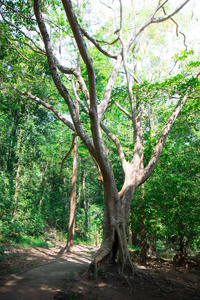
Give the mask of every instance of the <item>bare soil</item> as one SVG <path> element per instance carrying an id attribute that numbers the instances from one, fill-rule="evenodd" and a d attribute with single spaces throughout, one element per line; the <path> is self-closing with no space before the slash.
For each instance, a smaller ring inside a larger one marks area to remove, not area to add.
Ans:
<path id="1" fill-rule="evenodd" d="M 158 300 L 162 299 L 179 300 L 200 299 L 200 270 L 198 262 L 191 262 L 187 268 L 183 267 L 175 267 L 171 260 L 155 259 L 149 259 L 146 266 L 140 265 L 138 258 L 133 258 L 134 262 L 142 272 L 141 278 L 134 276 L 126 270 L 125 275 L 121 277 L 118 273 L 117 265 L 110 266 L 106 268 L 99 267 L 97 280 L 94 275 L 94 269 L 88 267 L 95 249 L 95 247 L 80 245 L 75 246 L 75 253 L 61 253 L 65 243 L 55 241 L 55 247 L 47 248 L 42 247 L 32 248 L 18 248 L 11 245 L 5 245 L 5 257 L 0 263 L 0 299 L 10 299 L 14 300 L 23 299 L 53 299 L 60 300 L 69 299 L 98 300 L 112 299 L 119 300 L 126 300 L 133 299 L 137 300 L 154 299 Z M 5 290 L 10 294 L 9 298 L 2 298 L 1 296 Z M 20 291 L 20 298 L 17 296 L 16 291 Z M 44 282 L 41 289 L 41 279 L 46 281 Z M 71 272 L 69 277 L 67 270 Z M 56 279 L 58 283 L 56 286 Z"/>
<path id="2" fill-rule="evenodd" d="M 0 263 L 0 279 L 8 279 L 13 277 L 13 274 L 18 274 L 24 272 L 41 265 L 55 261 L 59 255 L 59 251 L 63 248 L 65 244 L 59 241 L 54 241 L 54 247 L 35 247 L 21 248 L 14 246 L 11 244 L 3 244 L 4 250 L 4 256 Z"/>
<path id="3" fill-rule="evenodd" d="M 77 245 L 74 247 L 75 253 L 67 253 L 63 251 L 65 245 L 58 242 L 57 241 L 54 248 L 44 248 L 40 247 L 34 248 L 18 248 L 8 245 L 3 260 L 1 260 L 0 267 L 2 280 L 0 280 L 0 300 L 48 300 L 53 299 L 56 294 L 65 286 L 66 282 L 70 280 L 81 271 L 85 271 L 88 267 L 92 259 L 93 251 L 93 247 L 82 245 Z M 17 274 L 11 274 L 12 272 L 16 273 L 17 269 L 18 270 Z"/>
<path id="4" fill-rule="evenodd" d="M 139 262 L 139 258 L 133 258 L 133 261 L 139 269 L 141 274 L 141 278 L 135 276 L 133 277 L 129 269 L 124 271 L 126 275 L 120 276 L 118 273 L 118 269 L 117 264 L 106 268 L 98 268 L 98 275 L 97 280 L 94 275 L 94 268 L 90 268 L 87 272 L 81 275 L 77 276 L 71 281 L 66 284 L 64 288 L 55 298 L 57 300 L 73 299 L 90 300 L 103 300 L 107 299 L 124 300 L 146 300 L 144 299 L 151 300 L 155 299 L 158 300 L 191 300 L 193 299 L 200 300 L 200 268 L 199 262 L 190 260 L 188 267 L 174 267 L 172 260 L 153 258 L 155 259 L 149 259 L 146 266 L 142 266 Z"/>

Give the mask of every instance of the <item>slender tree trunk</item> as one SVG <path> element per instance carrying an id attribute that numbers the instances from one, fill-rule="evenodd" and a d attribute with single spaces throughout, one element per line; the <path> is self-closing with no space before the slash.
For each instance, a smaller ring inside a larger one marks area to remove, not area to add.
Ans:
<path id="1" fill-rule="evenodd" d="M 187 239 L 185 234 L 185 230 L 184 226 L 185 227 L 183 223 L 181 226 L 182 230 L 182 234 L 181 234 L 179 246 L 181 248 L 179 248 L 182 254 L 186 257 L 187 257 Z"/>
<path id="2" fill-rule="evenodd" d="M 18 143 L 19 141 L 19 156 L 17 166 L 17 170 L 15 184 L 14 202 L 13 203 L 12 220 L 13 222 L 15 218 L 17 213 L 18 199 L 19 182 L 20 178 L 21 170 L 21 166 L 22 154 L 24 138 L 25 128 L 26 118 L 24 118 L 23 123 L 23 128 L 20 133 Z"/>
<path id="3" fill-rule="evenodd" d="M 156 255 L 156 235 L 154 230 L 151 234 L 150 239 L 149 247 L 149 251 L 148 252 L 151 257 Z"/>
<path id="4" fill-rule="evenodd" d="M 83 180 L 82 184 L 83 190 L 83 201 L 85 216 L 86 220 L 86 224 L 87 230 L 89 229 L 89 225 L 88 210 L 88 203 L 86 202 L 85 191 L 85 183 L 86 173 L 84 165 L 83 166 Z"/>
<path id="5" fill-rule="evenodd" d="M 18 164 L 16 176 L 15 185 L 15 190 L 14 197 L 13 208 L 12 217 L 12 221 L 14 221 L 16 214 L 17 210 L 18 196 L 19 182 L 21 170 L 21 153 L 20 156 L 18 160 Z"/>
<path id="6" fill-rule="evenodd" d="M 70 212 L 69 222 L 68 231 L 68 238 L 66 248 L 68 252 L 71 252 L 73 249 L 74 242 L 75 222 L 76 199 L 76 190 L 77 174 L 78 154 L 78 138 L 77 135 L 74 139 L 74 147 L 73 166 L 72 176 L 71 193 Z M 76 96 L 75 99 L 75 106 L 77 115 L 79 115 L 79 106 L 77 96 L 78 98 L 78 93 L 79 85 L 77 81 L 76 86 L 74 86 L 74 81 L 72 81 L 74 91 Z M 80 65 L 78 60 L 78 70 L 80 70 Z"/>
<path id="7" fill-rule="evenodd" d="M 47 181 L 47 177 L 46 174 L 49 164 L 49 162 L 47 162 L 42 176 L 42 180 L 41 185 L 42 193 L 39 203 L 39 208 L 41 208 L 43 200 L 43 198 L 45 187 Z"/>
<path id="8" fill-rule="evenodd" d="M 78 137 L 75 137 L 74 143 L 74 147 L 73 166 L 72 180 L 71 189 L 71 194 L 70 211 L 69 224 L 68 229 L 68 233 L 67 250 L 69 252 L 73 250 L 74 239 L 75 223 L 75 218 L 76 200 L 76 189 L 77 171 L 77 166 L 78 148 Z"/>
<path id="9" fill-rule="evenodd" d="M 142 264 L 146 264 L 146 260 L 147 254 L 146 256 L 147 251 L 147 247 L 146 232 L 146 227 L 144 223 L 144 218 L 145 220 L 144 216 L 141 216 L 140 225 L 141 241 L 141 251 L 140 260 Z"/>
<path id="10" fill-rule="evenodd" d="M 144 184 L 142 184 L 141 189 L 141 194 L 142 192 L 141 199 L 141 213 L 140 226 L 141 244 L 141 252 L 140 259 L 141 263 L 145 265 L 146 264 L 147 252 L 147 248 L 146 231 L 146 227 L 144 222 L 145 218 L 144 213 L 144 199 L 145 191 Z"/>
<path id="11" fill-rule="evenodd" d="M 129 237 L 128 243 L 131 248 L 132 246 L 132 240 L 133 236 L 131 228 L 131 226 L 129 226 L 129 233 L 128 237 Z"/>

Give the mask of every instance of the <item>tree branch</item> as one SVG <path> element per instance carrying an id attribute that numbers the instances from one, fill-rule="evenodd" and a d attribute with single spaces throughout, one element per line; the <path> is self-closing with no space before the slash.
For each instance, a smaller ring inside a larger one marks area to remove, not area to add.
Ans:
<path id="1" fill-rule="evenodd" d="M 89 84 L 89 90 L 90 96 L 91 108 L 93 111 L 92 113 L 97 115 L 97 100 L 96 91 L 95 74 L 92 60 L 88 52 L 87 47 L 84 41 L 79 24 L 73 11 L 73 9 L 71 1 L 67 0 L 62 0 L 63 6 L 65 10 L 68 19 L 75 38 L 80 54 L 86 65 L 88 74 Z"/>
<path id="2" fill-rule="evenodd" d="M 102 130 L 103 128 L 103 130 L 107 135 L 114 143 L 118 151 L 119 156 L 122 167 L 124 171 L 125 172 L 127 164 L 127 161 L 126 161 L 124 152 L 119 140 L 103 123 L 103 122 L 100 123 Z"/>
<path id="3" fill-rule="evenodd" d="M 131 120 L 132 118 L 131 114 L 125 109 L 117 102 L 115 102 L 115 104 L 122 112 L 126 114 L 129 119 Z"/>
<path id="4" fill-rule="evenodd" d="M 162 8 L 163 8 L 163 6 L 170 0 L 166 0 L 161 4 L 159 4 L 152 16 L 152 18 L 154 18 L 157 12 Z M 160 2 L 160 1 L 159 0 L 159 2 Z"/>
<path id="5" fill-rule="evenodd" d="M 112 45 L 116 43 L 119 39 L 119 37 L 117 38 L 112 42 L 108 42 L 103 40 L 97 40 L 97 39 L 95 40 L 99 43 L 103 43 L 108 45 Z"/>
<path id="6" fill-rule="evenodd" d="M 119 54 L 116 62 L 115 63 L 114 67 L 112 71 L 105 89 L 103 98 L 101 102 L 98 106 L 98 110 L 99 120 L 101 119 L 105 112 L 107 108 L 110 98 L 111 93 L 113 89 L 115 81 L 122 63 L 122 56 L 123 55 Z"/>
<path id="7" fill-rule="evenodd" d="M 21 94 L 21 95 L 26 96 L 40 104 L 49 110 L 51 110 L 59 119 L 60 120 L 69 128 L 73 131 L 75 132 L 75 130 L 74 125 L 63 116 L 54 106 L 46 102 L 38 97 L 35 96 L 29 92 L 26 92 L 20 91 L 16 88 L 15 88 L 13 84 L 11 84 L 13 88 Z"/>
<path id="8" fill-rule="evenodd" d="M 117 55 L 111 54 L 109 53 L 101 47 L 97 41 L 92 37 L 82 28 L 81 27 L 81 31 L 85 37 L 93 43 L 98 50 L 106 56 L 114 59 L 117 59 Z M 114 43 L 113 41 L 112 45 Z M 116 40 L 115 41 L 116 43 Z"/>
<path id="9" fill-rule="evenodd" d="M 152 23 L 158 23 L 166 21 L 166 20 L 171 18 L 181 10 L 190 0 L 186 0 L 181 4 L 171 13 L 163 17 L 156 18 L 152 18 Z M 162 6 L 163 8 L 163 5 Z"/>
<path id="10" fill-rule="evenodd" d="M 61 72 L 64 74 L 73 74 L 76 78 L 80 86 L 82 92 L 86 100 L 88 109 L 90 108 L 90 96 L 86 85 L 84 80 L 79 71 L 73 68 L 68 68 L 61 65 L 58 60 L 54 57 L 55 62 L 56 66 L 59 70 Z"/>
<path id="11" fill-rule="evenodd" d="M 45 55 L 46 55 L 44 50 L 42 49 L 29 37 L 18 27 L 13 24 L 5 19 L 2 13 L 0 11 L 0 13 L 2 17 L 2 18 L 6 24 L 7 24 L 11 27 L 15 28 L 16 30 L 17 31 L 18 31 L 26 38 L 32 42 L 32 43 L 39 51 L 36 50 L 31 47 L 33 46 L 28 45 L 30 44 L 24 43 L 25 44 L 33 50 L 34 52 L 39 53 Z"/>
<path id="12" fill-rule="evenodd" d="M 105 164 L 107 159 L 107 156 L 105 152 L 105 148 L 104 148 L 100 130 L 100 126 L 98 118 L 97 105 L 96 83 L 95 72 L 92 60 L 89 54 L 81 32 L 80 26 L 77 20 L 73 10 L 72 3 L 70 0 L 62 0 L 63 5 L 75 39 L 81 56 L 86 66 L 88 75 L 90 100 L 89 114 L 91 122 L 91 130 L 94 144 L 97 156 L 98 156 L 98 160 L 99 166 L 101 161 L 101 167 L 106 168 Z"/>
<path id="13" fill-rule="evenodd" d="M 132 86 L 130 78 L 130 74 L 128 69 L 127 60 L 127 50 L 124 43 L 122 36 L 122 25 L 123 19 L 122 4 L 122 0 L 118 0 L 120 1 L 120 29 L 118 34 L 122 45 L 122 50 L 123 62 L 125 73 L 127 85 L 128 91 L 129 100 L 131 109 L 132 117 L 133 118 L 131 118 L 134 131 L 134 142 L 136 141 L 138 133 L 138 130 L 136 122 L 136 113 L 134 101 L 133 96 Z"/>
<path id="14" fill-rule="evenodd" d="M 83 128 L 79 119 L 79 117 L 76 111 L 75 105 L 72 100 L 67 89 L 66 88 L 63 84 L 58 74 L 56 69 L 54 57 L 52 52 L 50 39 L 45 25 L 43 19 L 42 14 L 40 9 L 39 0 L 34 0 L 34 9 L 39 28 L 42 35 L 45 47 L 50 71 L 55 85 L 68 106 L 74 125 L 76 129 L 77 134 L 81 139 L 88 149 L 93 156 L 94 154 L 95 156 L 93 143 L 91 139 L 88 135 Z"/>
<path id="15" fill-rule="evenodd" d="M 72 143 L 70 149 L 64 157 L 62 161 L 60 170 L 60 174 L 63 184 L 65 184 L 64 179 L 62 173 L 64 163 L 67 158 L 68 158 L 72 151 L 74 147 L 74 143 L 76 136 L 76 134 L 73 135 Z"/>
<path id="16" fill-rule="evenodd" d="M 15 49 L 20 56 L 25 60 L 29 62 L 35 62 L 32 60 L 30 60 L 25 57 L 18 49 L 15 45 L 15 44 L 12 43 L 11 39 L 9 39 L 7 35 L 5 35 L 10 43 L 11 47 L 11 48 Z"/>
<path id="17" fill-rule="evenodd" d="M 157 7 L 157 9 L 149 20 L 146 21 L 138 30 L 130 40 L 127 48 L 127 52 L 129 50 L 138 37 L 150 24 L 156 23 L 160 23 L 165 21 L 171 18 L 172 17 L 182 9 L 190 0 L 185 0 L 182 4 L 177 7 L 173 12 L 163 17 L 157 18 L 155 18 L 155 14 L 157 13 L 158 9 Z M 162 6 L 163 8 L 163 4 L 161 4 L 159 8 L 159 10 Z M 167 1 L 163 2 L 166 3 L 166 2 Z"/>
<path id="18" fill-rule="evenodd" d="M 123 53 L 123 61 L 126 78 L 128 90 L 129 100 L 131 109 L 132 117 L 131 119 L 132 121 L 134 132 L 134 142 L 137 139 L 138 129 L 136 122 L 136 111 L 133 96 L 132 86 L 130 78 L 130 75 L 127 64 L 127 52 L 125 48 L 124 42 L 123 42 L 122 38 L 120 38 L 122 43 Z"/>
<path id="19" fill-rule="evenodd" d="M 183 33 L 179 31 L 178 27 L 178 23 L 172 18 L 169 19 L 176 25 L 176 36 L 177 34 L 177 37 L 179 32 L 182 36 L 183 34 L 184 41 L 185 42 L 183 42 L 186 49 L 185 49 L 187 52 L 186 38 L 186 37 Z M 162 7 L 164 14 L 167 15 L 167 14 L 164 7 Z"/>
<path id="20" fill-rule="evenodd" d="M 182 109 L 187 99 L 192 88 L 191 84 L 187 89 L 186 92 L 185 96 L 183 97 L 184 98 L 179 100 L 176 106 L 165 125 L 160 136 L 152 156 L 148 164 L 145 169 L 141 172 L 141 174 L 138 179 L 138 185 L 140 185 L 146 181 L 150 176 L 153 172 L 158 162 L 163 148 L 168 135 L 174 123 Z M 198 70 L 193 77 L 194 78 L 198 78 L 200 75 L 200 69 L 198 69 Z"/>

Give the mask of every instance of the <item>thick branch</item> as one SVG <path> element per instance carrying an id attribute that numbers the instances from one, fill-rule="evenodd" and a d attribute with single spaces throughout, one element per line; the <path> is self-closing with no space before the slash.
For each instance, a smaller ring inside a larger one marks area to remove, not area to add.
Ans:
<path id="1" fill-rule="evenodd" d="M 123 20 L 122 15 L 122 1 L 120 0 L 120 27 L 119 36 L 122 46 L 123 63 L 125 72 L 127 85 L 128 91 L 129 100 L 131 109 L 131 113 L 132 119 L 131 117 L 134 133 L 134 145 L 135 147 L 135 143 L 138 137 L 138 128 L 136 120 L 136 111 L 133 96 L 132 86 L 130 77 L 130 73 L 128 69 L 127 58 L 127 53 L 128 49 L 125 46 L 125 44 L 122 37 L 122 24 Z"/>
<path id="2" fill-rule="evenodd" d="M 100 121 L 100 125 L 102 129 L 106 134 L 114 143 L 115 144 L 118 151 L 119 156 L 122 167 L 125 173 L 126 162 L 125 155 L 122 147 L 118 138 L 106 127 L 102 121 Z M 77 98 L 77 100 L 82 107 L 85 112 L 85 113 L 89 115 L 89 111 L 85 105 L 80 99 L 80 98 L 76 96 Z M 95 161 L 95 162 L 97 165 L 99 164 Z M 132 117 L 129 114 L 130 118 Z M 98 169 L 99 171 L 99 167 L 98 165 Z"/>
<path id="3" fill-rule="evenodd" d="M 104 168 L 106 172 L 106 162 L 108 158 L 105 152 L 101 135 L 99 122 L 98 119 L 97 106 L 96 83 L 95 73 L 92 60 L 88 52 L 87 47 L 84 41 L 82 33 L 79 25 L 73 10 L 72 3 L 70 0 L 62 0 L 63 5 L 69 22 L 75 38 L 80 54 L 82 58 L 86 65 L 88 75 L 90 100 L 89 114 L 91 122 L 91 130 L 96 153 L 98 157 L 99 161 L 98 160 L 99 166 L 101 164 L 101 168 Z"/>
<path id="4" fill-rule="evenodd" d="M 102 129 L 103 129 L 103 130 L 107 135 L 114 143 L 115 144 L 118 151 L 119 156 L 122 167 L 125 173 L 127 163 L 123 149 L 118 138 L 104 125 L 102 121 L 100 124 Z"/>
<path id="5" fill-rule="evenodd" d="M 105 90 L 104 94 L 103 99 L 100 104 L 99 103 L 98 110 L 99 120 L 101 119 L 105 112 L 107 108 L 110 98 L 111 93 L 113 89 L 115 81 L 122 63 L 122 56 L 123 55 L 119 54 L 116 62 L 110 76 L 106 87 Z"/>
<path id="6" fill-rule="evenodd" d="M 135 132 L 134 137 L 134 148 L 132 164 L 135 166 L 135 170 L 140 170 L 142 165 L 143 165 L 143 132 L 142 123 L 143 107 L 144 105 L 140 104 L 137 110 L 136 124 L 137 128 L 137 132 Z"/>
<path id="7" fill-rule="evenodd" d="M 95 155 L 94 150 L 93 143 L 91 139 L 84 130 L 80 122 L 78 115 L 76 111 L 75 105 L 72 100 L 67 89 L 66 88 L 63 84 L 58 74 L 56 69 L 54 57 L 52 52 L 50 39 L 45 25 L 43 19 L 40 8 L 39 1 L 40 0 L 35 0 L 34 3 L 34 9 L 39 28 L 42 35 L 45 46 L 49 67 L 55 85 L 68 106 L 77 134 L 85 144 L 92 155 Z"/>
<path id="8" fill-rule="evenodd" d="M 122 44 L 123 52 L 123 61 L 126 78 L 128 90 L 129 100 L 131 109 L 132 117 L 132 121 L 134 132 L 134 140 L 136 140 L 137 139 L 138 129 L 136 122 L 136 111 L 133 96 L 132 86 L 130 78 L 130 74 L 128 69 L 127 60 L 127 49 L 126 49 L 123 41 L 121 36 L 121 38 L 120 39 Z"/>
<path id="9" fill-rule="evenodd" d="M 89 85 L 89 89 L 91 105 L 91 109 L 93 110 L 93 113 L 97 114 L 97 100 L 96 91 L 95 74 L 92 60 L 88 52 L 87 47 L 84 41 L 79 24 L 74 13 L 71 1 L 67 0 L 62 0 L 63 6 L 64 8 L 69 22 L 75 38 L 80 54 L 86 65 L 88 73 Z"/>
<path id="10" fill-rule="evenodd" d="M 165 125 L 160 136 L 152 156 L 147 166 L 146 167 L 143 172 L 142 171 L 139 179 L 138 177 L 138 185 L 140 185 L 146 181 L 150 176 L 153 172 L 158 162 L 163 148 L 168 135 L 174 123 L 182 109 L 187 99 L 192 88 L 190 85 L 187 89 L 185 96 L 181 99 L 179 101 Z M 200 69 L 198 69 L 198 70 L 194 76 L 194 78 L 198 78 L 200 75 Z"/>
<path id="11" fill-rule="evenodd" d="M 73 68 L 69 68 L 62 66 L 56 58 L 53 59 L 55 59 L 55 63 L 60 72 L 62 72 L 64 74 L 73 74 L 76 78 L 80 86 L 82 92 L 85 98 L 87 103 L 88 109 L 90 108 L 90 96 L 86 85 L 84 80 L 79 71 Z"/>

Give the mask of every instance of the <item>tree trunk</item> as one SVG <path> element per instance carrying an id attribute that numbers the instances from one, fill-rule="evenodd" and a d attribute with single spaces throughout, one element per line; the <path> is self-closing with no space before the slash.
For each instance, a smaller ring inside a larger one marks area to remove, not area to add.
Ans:
<path id="1" fill-rule="evenodd" d="M 138 244 L 138 237 L 137 233 L 133 232 L 132 233 L 132 244 L 135 246 L 139 245 Z"/>
<path id="2" fill-rule="evenodd" d="M 144 223 L 144 216 L 141 216 L 140 226 L 141 238 L 141 252 L 140 259 L 141 263 L 145 265 L 146 263 L 146 257 L 147 249 L 146 232 L 146 227 Z"/>
<path id="3" fill-rule="evenodd" d="M 45 188 L 45 186 L 47 181 L 47 177 L 46 175 L 49 164 L 49 162 L 47 162 L 44 170 L 42 175 L 41 190 L 42 190 L 41 193 L 42 193 L 39 203 L 39 208 L 40 210 L 42 205 L 43 199 Z"/>
<path id="4" fill-rule="evenodd" d="M 95 261 L 95 265 L 100 264 L 100 265 L 108 262 L 113 264 L 118 257 L 119 274 L 124 274 L 124 267 L 130 267 L 133 273 L 137 273 L 137 269 L 133 264 L 131 260 L 130 255 L 128 248 L 127 241 L 127 235 L 126 230 L 128 221 L 127 214 L 127 209 L 126 202 L 131 202 L 126 200 L 132 197 L 133 191 L 133 187 L 126 189 L 123 195 L 115 194 L 112 187 L 109 185 L 104 183 L 104 193 L 106 200 L 106 207 L 104 215 L 103 224 L 103 240 L 101 246 L 96 254 Z"/>
<path id="5" fill-rule="evenodd" d="M 132 246 L 132 240 L 133 236 L 131 228 L 131 226 L 129 226 L 129 236 L 128 243 L 131 248 Z"/>
<path id="6" fill-rule="evenodd" d="M 13 203 L 12 220 L 13 222 L 15 218 L 17 213 L 18 199 L 19 182 L 20 178 L 21 170 L 21 163 L 23 152 L 23 146 L 24 138 L 25 128 L 26 118 L 24 118 L 23 123 L 23 128 L 20 132 L 18 141 L 19 145 L 19 154 L 17 166 L 17 170 L 15 184 L 14 202 Z"/>
<path id="7" fill-rule="evenodd" d="M 73 166 L 72 182 L 71 189 L 71 195 L 70 210 L 70 214 L 68 232 L 68 239 L 66 248 L 68 252 L 72 251 L 73 249 L 74 239 L 75 221 L 75 217 L 76 199 L 76 189 L 77 171 L 77 166 L 78 148 L 78 139 L 79 138 L 75 137 L 74 143 L 74 147 Z"/>
<path id="8" fill-rule="evenodd" d="M 140 259 L 141 263 L 145 265 L 146 264 L 147 252 L 147 248 L 146 231 L 146 227 L 144 222 L 145 218 L 144 214 L 145 202 L 144 204 L 145 188 L 143 183 L 141 186 L 141 213 L 140 226 L 141 244 L 141 252 Z"/>
<path id="9" fill-rule="evenodd" d="M 151 234 L 149 244 L 149 248 L 148 253 L 152 258 L 152 256 L 156 256 L 156 234 L 154 230 Z"/>
<path id="10" fill-rule="evenodd" d="M 88 210 L 88 203 L 86 202 L 85 191 L 85 182 L 86 174 L 85 165 L 83 165 L 84 170 L 83 171 L 83 180 L 82 184 L 83 190 L 83 202 L 85 215 L 86 221 L 86 227 L 88 231 L 89 229 L 89 225 Z"/>
<path id="11" fill-rule="evenodd" d="M 18 202 L 18 193 L 19 185 L 19 181 L 21 170 L 21 154 L 20 152 L 20 156 L 18 160 L 18 164 L 16 176 L 15 185 L 14 201 L 13 205 L 12 220 L 13 221 L 14 221 L 16 214 Z"/>

